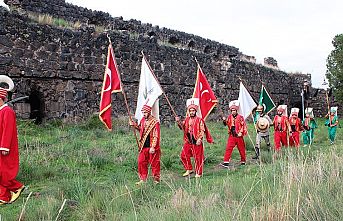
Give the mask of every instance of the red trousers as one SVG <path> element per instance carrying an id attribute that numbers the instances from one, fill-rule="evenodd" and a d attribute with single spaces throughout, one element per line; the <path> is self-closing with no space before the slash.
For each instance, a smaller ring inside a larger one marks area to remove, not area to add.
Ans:
<path id="1" fill-rule="evenodd" d="M 203 171 L 204 157 L 204 149 L 202 144 L 200 145 L 194 145 L 187 143 L 185 143 L 183 147 L 182 151 L 180 155 L 181 160 L 186 171 L 187 170 L 192 170 L 192 166 L 191 157 L 194 157 L 195 165 L 195 170 L 196 174 L 201 175 L 202 175 Z"/>
<path id="2" fill-rule="evenodd" d="M 282 132 L 278 131 L 275 131 L 274 136 L 274 146 L 276 151 L 280 151 L 281 147 L 281 143 L 283 147 L 288 145 L 287 140 L 287 132 L 283 131 Z"/>
<path id="3" fill-rule="evenodd" d="M 154 154 L 150 154 L 149 151 L 150 148 L 143 148 L 139 154 L 138 157 L 138 171 L 140 179 L 146 181 L 148 176 L 148 167 L 149 163 L 151 165 L 151 169 L 154 180 L 159 181 L 160 181 L 160 157 L 161 153 L 160 149 L 156 150 Z"/>
<path id="4" fill-rule="evenodd" d="M 239 151 L 241 158 L 241 162 L 246 162 L 246 154 L 245 143 L 243 137 L 236 137 L 229 135 L 227 144 L 226 149 L 224 156 L 224 162 L 229 162 L 231 158 L 232 153 L 234 146 L 235 148 L 236 144 Z"/>
<path id="5" fill-rule="evenodd" d="M 15 179 L 11 180 L 7 180 L 2 177 L 0 187 L 0 200 L 7 202 L 9 202 L 11 199 L 11 195 L 10 191 L 14 192 L 16 191 L 24 185 Z M 3 176 L 4 176 L 4 174 L 0 174 Z"/>
<path id="6" fill-rule="evenodd" d="M 299 147 L 300 145 L 300 134 L 297 130 L 296 132 L 291 133 L 289 139 L 289 145 L 293 147 L 296 146 L 294 147 Z"/>

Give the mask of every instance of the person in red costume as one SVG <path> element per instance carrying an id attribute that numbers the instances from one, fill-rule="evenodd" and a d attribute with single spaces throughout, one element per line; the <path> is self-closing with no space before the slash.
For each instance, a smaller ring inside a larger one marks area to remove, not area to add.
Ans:
<path id="1" fill-rule="evenodd" d="M 5 102 L 7 99 L 7 90 L 3 88 L 0 88 L 0 204 L 5 204 L 14 202 L 20 195 L 25 187 L 23 184 L 16 180 L 19 168 L 19 159 L 18 142 L 16 122 L 16 118 L 15 113 L 12 108 L 8 106 Z"/>
<path id="2" fill-rule="evenodd" d="M 203 174 L 204 154 L 204 147 L 202 141 L 205 135 L 208 143 L 213 143 L 213 140 L 209 132 L 203 119 L 197 116 L 197 112 L 199 112 L 199 99 L 197 98 L 187 99 L 187 117 L 182 122 L 179 117 L 174 118 L 178 124 L 178 126 L 184 133 L 184 138 L 183 136 L 184 143 L 182 151 L 180 155 L 181 160 L 185 170 L 186 170 L 182 177 L 186 177 L 193 173 L 193 169 L 191 159 L 191 157 L 194 157 L 196 178 L 200 178 Z"/>
<path id="3" fill-rule="evenodd" d="M 136 129 L 140 131 L 139 149 L 138 162 L 138 172 L 140 181 L 136 182 L 137 186 L 142 184 L 145 183 L 148 177 L 148 169 L 149 163 L 151 166 L 152 174 L 154 178 L 154 183 L 157 184 L 160 182 L 160 158 L 161 154 L 160 145 L 160 123 L 151 113 L 152 108 L 146 104 L 142 108 L 143 117 L 138 125 L 131 120 L 130 125 L 135 127 Z"/>
<path id="4" fill-rule="evenodd" d="M 288 146 L 288 144 L 287 135 L 290 130 L 290 128 L 288 118 L 285 113 L 287 107 L 284 105 L 279 105 L 277 109 L 277 114 L 274 118 L 273 122 L 274 130 L 274 147 L 276 151 L 280 151 L 281 149 L 281 143 L 282 145 L 283 146 Z"/>
<path id="5" fill-rule="evenodd" d="M 296 147 L 297 149 L 300 145 L 300 133 L 302 130 L 302 126 L 300 118 L 298 117 L 299 109 L 297 108 L 292 108 L 291 111 L 291 115 L 289 118 L 290 129 L 289 144 L 292 147 Z"/>
<path id="6" fill-rule="evenodd" d="M 236 100 L 229 102 L 229 106 L 231 113 L 227 118 L 223 117 L 223 124 L 228 127 L 228 133 L 229 135 L 226 147 L 226 151 L 225 151 L 223 163 L 221 163 L 221 166 L 228 168 L 229 166 L 230 161 L 233 149 L 236 145 L 239 151 L 241 159 L 240 160 L 240 164 L 245 166 L 246 162 L 246 151 L 244 139 L 243 137 L 247 134 L 247 128 L 246 123 L 243 117 L 244 116 L 239 115 L 238 112 L 239 106 L 239 102 Z"/>

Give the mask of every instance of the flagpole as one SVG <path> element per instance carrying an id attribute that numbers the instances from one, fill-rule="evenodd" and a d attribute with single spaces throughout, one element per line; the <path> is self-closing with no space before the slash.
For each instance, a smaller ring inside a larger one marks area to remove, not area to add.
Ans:
<path id="1" fill-rule="evenodd" d="M 159 85 L 163 94 L 164 94 L 165 99 L 166 99 L 169 106 L 175 118 L 177 117 L 177 115 L 168 98 L 160 84 L 150 65 L 145 56 L 143 52 L 143 49 L 141 52 L 152 74 Z"/>
<path id="2" fill-rule="evenodd" d="M 124 90 L 123 84 L 121 80 L 120 75 L 119 69 L 115 60 L 115 59 L 114 60 L 115 62 L 114 61 L 117 71 L 118 69 L 118 74 L 120 81 L 122 92 L 124 99 L 125 104 L 129 117 L 130 122 L 134 121 L 132 119 L 132 118 L 129 107 L 125 91 Z M 137 145 L 138 149 L 139 148 L 139 144 L 137 135 L 135 127 L 133 127 L 133 131 Z M 108 34 L 107 33 L 107 37 L 112 48 L 113 48 L 111 40 Z M 114 55 L 112 55 L 112 57 L 115 58 Z M 112 51 L 113 53 L 113 50 Z"/>
<path id="3" fill-rule="evenodd" d="M 193 56 L 198 66 L 199 68 L 200 66 L 196 57 L 194 56 Z"/>

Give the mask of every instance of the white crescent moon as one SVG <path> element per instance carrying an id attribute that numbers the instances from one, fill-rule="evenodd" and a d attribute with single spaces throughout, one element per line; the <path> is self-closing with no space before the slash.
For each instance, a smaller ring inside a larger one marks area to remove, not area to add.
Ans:
<path id="1" fill-rule="evenodd" d="M 108 88 L 107 88 L 103 91 L 106 92 L 110 90 L 111 90 L 111 82 L 112 84 L 111 75 L 111 71 L 107 66 L 106 71 L 106 75 L 109 77 L 105 80 L 109 79 L 109 83 L 110 81 Z"/>
<path id="2" fill-rule="evenodd" d="M 201 96 L 202 98 L 203 94 L 208 93 L 210 92 L 207 90 L 205 90 L 201 92 Z M 205 102 L 210 102 L 211 100 L 211 98 L 209 98 L 209 100 Z"/>

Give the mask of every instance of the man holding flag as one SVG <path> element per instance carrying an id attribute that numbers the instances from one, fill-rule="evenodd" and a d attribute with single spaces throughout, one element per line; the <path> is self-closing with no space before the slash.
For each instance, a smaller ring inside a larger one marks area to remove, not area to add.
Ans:
<path id="1" fill-rule="evenodd" d="M 154 179 L 154 183 L 156 184 L 160 182 L 160 157 L 161 153 L 160 148 L 160 134 L 159 111 L 158 97 L 163 93 L 162 89 L 155 76 L 143 53 L 143 55 L 138 93 L 137 105 L 135 113 L 135 117 L 140 123 L 138 124 L 130 120 L 130 125 L 133 126 L 140 131 L 140 133 L 138 163 L 138 170 L 140 181 L 135 184 L 140 185 L 146 182 L 148 174 L 148 165 L 151 165 L 152 172 Z"/>
<path id="2" fill-rule="evenodd" d="M 257 106 L 256 113 L 254 119 L 255 126 L 257 134 L 256 135 L 255 155 L 252 159 L 258 159 L 260 154 L 260 150 L 261 140 L 264 139 L 266 143 L 269 152 L 271 148 L 269 136 L 269 130 L 270 126 L 272 123 L 272 121 L 268 115 L 268 113 L 274 109 L 275 105 L 269 94 L 265 88 L 263 84 L 262 87 L 259 100 L 259 105 Z"/>
<path id="3" fill-rule="evenodd" d="M 224 156 L 224 160 L 222 164 L 221 162 L 221 166 L 228 168 L 229 166 L 230 161 L 233 149 L 236 145 L 239 151 L 241 159 L 240 162 L 241 166 L 246 164 L 246 154 L 245 143 L 243 138 L 247 133 L 247 128 L 246 123 L 243 116 L 239 114 L 238 113 L 239 106 L 239 102 L 238 100 L 234 100 L 229 103 L 229 106 L 231 113 L 227 118 L 223 117 L 223 124 L 228 127 L 228 133 L 229 135 L 227 143 L 226 150 Z"/>
<path id="4" fill-rule="evenodd" d="M 317 124 L 314 118 L 313 112 L 313 108 L 309 108 L 309 107 L 305 109 L 305 117 L 303 121 L 303 125 L 304 129 L 302 133 L 304 145 L 305 148 L 308 145 L 312 145 L 314 138 L 314 131 L 316 127 L 317 129 Z"/>
<path id="5" fill-rule="evenodd" d="M 196 178 L 200 178 L 203 174 L 204 154 L 203 137 L 206 136 L 207 142 L 212 143 L 214 142 L 209 132 L 203 119 L 196 114 L 200 112 L 199 107 L 199 99 L 197 98 L 187 99 L 187 116 L 184 121 L 181 122 L 179 117 L 174 118 L 178 124 L 179 128 L 184 131 L 184 145 L 180 157 L 183 165 L 186 170 L 182 177 L 186 177 L 193 173 L 192 165 L 191 161 L 191 157 L 194 157 L 195 162 L 195 166 Z"/>
<path id="6" fill-rule="evenodd" d="M 180 153 L 181 160 L 186 171 L 182 176 L 186 177 L 193 173 L 191 161 L 191 157 L 194 157 L 195 161 L 196 178 L 200 178 L 203 174 L 204 154 L 204 146 L 202 140 L 205 134 L 208 143 L 214 143 L 210 133 L 205 124 L 205 120 L 211 111 L 215 106 L 218 102 L 199 64 L 198 65 L 197 76 L 193 96 L 193 98 L 187 100 L 187 116 L 185 120 L 181 122 L 179 117 L 175 117 L 179 127 L 184 133 L 184 145 L 181 154 Z"/>
<path id="7" fill-rule="evenodd" d="M 154 183 L 157 184 L 160 182 L 160 158 L 161 154 L 160 145 L 160 124 L 158 120 L 151 114 L 151 107 L 145 103 L 142 108 L 143 117 L 138 125 L 131 120 L 130 125 L 135 127 L 140 133 L 139 147 L 138 164 L 138 172 L 140 180 L 135 184 L 140 185 L 146 182 L 148 175 L 148 166 L 150 163 L 152 172 L 154 179 Z"/>

